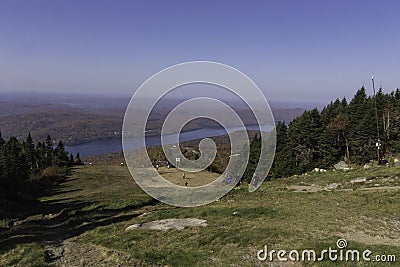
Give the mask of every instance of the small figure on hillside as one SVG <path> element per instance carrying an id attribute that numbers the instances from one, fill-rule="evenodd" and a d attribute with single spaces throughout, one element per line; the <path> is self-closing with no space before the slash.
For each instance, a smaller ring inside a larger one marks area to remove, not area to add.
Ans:
<path id="1" fill-rule="evenodd" d="M 166 161 L 166 164 L 165 164 L 168 170 L 170 168 L 170 164 L 169 161 Z"/>
<path id="2" fill-rule="evenodd" d="M 241 181 L 240 177 L 237 177 L 237 179 L 236 188 L 240 188 Z"/>
<path id="3" fill-rule="evenodd" d="M 188 186 L 188 182 L 185 182 L 185 186 L 187 187 Z"/>
<path id="4" fill-rule="evenodd" d="M 252 186 L 255 187 L 257 186 L 258 182 L 258 177 L 256 176 L 253 177 L 253 182 Z"/>
<path id="5" fill-rule="evenodd" d="M 158 172 L 159 168 L 159 165 L 157 163 L 156 165 L 156 169 Z"/>
<path id="6" fill-rule="evenodd" d="M 185 173 L 183 173 L 183 179 L 186 179 Z"/>

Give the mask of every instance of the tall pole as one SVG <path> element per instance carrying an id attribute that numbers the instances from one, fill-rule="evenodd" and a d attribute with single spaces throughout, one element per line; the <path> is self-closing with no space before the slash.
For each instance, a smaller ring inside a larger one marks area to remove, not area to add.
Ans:
<path id="1" fill-rule="evenodd" d="M 374 78 L 372 75 L 372 83 L 374 95 L 374 99 L 375 113 L 376 120 L 377 136 L 378 140 L 377 141 L 377 145 L 376 143 L 377 149 L 378 163 L 379 165 L 380 159 L 380 143 L 379 128 L 378 117 L 377 104 L 375 88 L 374 82 Z"/>

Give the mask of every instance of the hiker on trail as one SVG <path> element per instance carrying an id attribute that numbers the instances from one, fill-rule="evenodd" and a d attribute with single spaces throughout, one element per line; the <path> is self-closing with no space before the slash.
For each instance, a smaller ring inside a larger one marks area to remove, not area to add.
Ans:
<path id="1" fill-rule="evenodd" d="M 183 179 L 186 179 L 185 173 L 183 173 Z"/>
<path id="2" fill-rule="evenodd" d="M 187 187 L 188 186 L 188 182 L 185 182 L 185 186 Z"/>
<path id="3" fill-rule="evenodd" d="M 166 164 L 165 164 L 168 170 L 170 168 L 170 164 L 169 161 L 166 161 Z"/>
<path id="4" fill-rule="evenodd" d="M 157 165 L 156 163 L 156 169 L 158 172 L 159 167 L 158 163 Z"/>

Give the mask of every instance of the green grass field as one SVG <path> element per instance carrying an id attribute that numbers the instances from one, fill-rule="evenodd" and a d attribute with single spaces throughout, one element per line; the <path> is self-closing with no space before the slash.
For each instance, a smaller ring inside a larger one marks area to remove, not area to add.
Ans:
<path id="1" fill-rule="evenodd" d="M 33 205 L 29 211 L 18 219 L 14 228 L 0 232 L 0 266 L 7 266 L 400 266 L 400 167 L 386 168 L 356 169 L 345 172 L 310 173 L 306 175 L 267 181 L 254 193 L 249 193 L 246 186 L 233 190 L 219 201 L 206 206 L 191 208 L 176 208 L 155 201 L 137 186 L 125 167 L 110 165 L 94 165 L 75 168 L 69 178 L 52 194 L 42 198 L 40 204 Z M 396 255 L 397 263 L 358 262 L 333 262 L 326 260 L 319 262 L 280 262 L 258 261 L 257 252 L 267 244 L 269 249 L 298 250 L 312 249 L 319 252 L 330 247 L 335 248 L 338 238 L 345 238 L 348 243 L 347 249 L 371 250 L 374 254 Z M 187 227 L 182 230 L 153 230 L 138 228 L 131 231 L 124 231 L 127 226 L 168 218 L 197 218 L 207 220 L 207 227 Z M 367 182 L 351 183 L 350 179 L 364 176 Z M 334 190 L 326 190 L 327 186 L 337 183 Z M 204 173 L 190 179 L 198 181 Z M 176 174 L 170 173 L 172 180 Z M 181 183 L 178 176 L 176 183 Z"/>

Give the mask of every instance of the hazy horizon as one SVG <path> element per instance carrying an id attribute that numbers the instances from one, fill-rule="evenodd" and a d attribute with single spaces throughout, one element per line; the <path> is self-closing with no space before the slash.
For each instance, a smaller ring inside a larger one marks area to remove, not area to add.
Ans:
<path id="1" fill-rule="evenodd" d="M 298 102 L 327 103 L 337 98 L 350 98 L 363 84 L 371 95 L 371 75 L 375 76 L 376 87 L 382 86 L 386 93 L 400 86 L 398 75 L 400 29 L 400 22 L 397 18 L 400 1 L 387 1 L 383 4 L 373 1 L 337 1 L 331 2 L 311 1 L 255 1 L 250 3 L 225 1 L 211 2 L 196 2 L 178 1 L 166 2 L 95 1 L 70 2 L 66 1 L 9 1 L 5 0 L 0 11 L 0 31 L 2 38 L 0 45 L 0 92 L 27 93 L 78 93 L 123 96 L 130 96 L 139 85 L 152 75 L 171 65 L 188 61 L 204 60 L 224 63 L 240 70 L 254 80 L 271 102 Z"/>
<path id="2" fill-rule="evenodd" d="M 43 104 L 47 103 L 62 104 L 69 104 L 79 106 L 79 105 L 86 106 L 83 104 L 87 102 L 87 106 L 95 106 L 96 102 L 100 103 L 102 107 L 111 107 L 125 109 L 133 95 L 118 95 L 96 94 L 74 93 L 35 92 L 31 92 L 0 92 L 0 102 L 21 103 L 32 103 Z M 336 99 L 333 99 L 328 102 L 296 101 L 295 99 L 291 101 L 268 100 L 269 104 L 271 108 L 294 109 L 298 108 L 303 109 L 321 108 L 325 106 Z M 180 97 L 172 96 L 168 96 L 162 99 L 167 100 L 177 100 L 189 98 L 191 96 L 184 96 Z M 219 96 L 218 99 L 226 101 L 227 100 L 234 103 L 239 101 L 238 100 L 228 97 Z"/>

